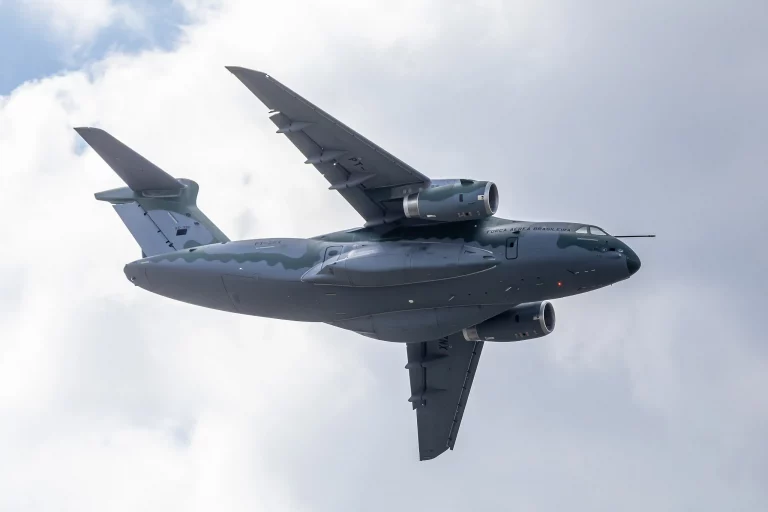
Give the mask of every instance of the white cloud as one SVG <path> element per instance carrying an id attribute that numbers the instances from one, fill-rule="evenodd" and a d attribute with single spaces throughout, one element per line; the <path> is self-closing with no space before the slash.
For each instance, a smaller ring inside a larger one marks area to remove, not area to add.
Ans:
<path id="1" fill-rule="evenodd" d="M 687 175 L 649 166 L 643 144 L 669 150 L 678 132 L 664 133 L 649 104 L 659 104 L 677 120 L 682 114 L 663 101 L 673 84 L 662 83 L 645 105 L 643 93 L 654 84 L 634 84 L 631 53 L 606 72 L 598 16 L 585 21 L 564 4 L 480 1 L 453 7 L 434 1 L 291 3 L 184 1 L 194 22 L 176 50 L 112 55 L 81 70 L 24 84 L 0 102 L 0 306 L 0 510 L 29 510 L 391 509 L 402 504 L 429 509 L 506 508 L 512 494 L 520 508 L 554 510 L 580 503 L 583 509 L 644 510 L 665 500 L 670 510 L 728 503 L 737 492 L 745 509 L 760 509 L 766 498 L 757 476 L 768 474 L 763 464 L 766 403 L 754 390 L 765 388 L 765 358 L 738 296 L 755 292 L 746 284 L 734 294 L 732 278 L 691 244 L 720 223 L 716 216 L 692 219 L 664 201 L 686 196 L 689 182 L 728 197 L 738 190 L 698 174 L 714 157 L 694 161 L 685 147 L 669 154 L 698 172 Z M 176 303 L 131 287 L 122 274 L 122 264 L 139 256 L 138 248 L 109 206 L 93 200 L 92 192 L 118 186 L 120 181 L 92 151 L 82 152 L 73 125 L 102 126 L 169 172 L 201 183 L 200 206 L 226 233 L 251 237 L 310 236 L 359 224 L 358 216 L 274 130 L 263 107 L 223 66 L 241 65 L 265 70 L 428 175 L 492 178 L 500 184 L 505 216 L 601 216 L 617 224 L 665 227 L 667 236 L 639 250 L 645 266 L 631 282 L 558 303 L 558 332 L 538 343 L 487 346 L 456 450 L 429 464 L 417 464 L 415 420 L 409 406 L 403 347 L 368 340 L 330 327 L 235 316 Z M 124 16 L 123 4 L 40 1 L 27 6 L 81 41 Z M 755 268 L 756 241 L 741 236 L 738 243 L 743 268 Z M 737 84 L 731 94 L 716 93 L 732 124 L 739 113 Z M 707 262 L 708 287 L 702 287 L 684 274 L 699 261 Z M 613 134 L 631 128 L 648 136 L 623 147 Z M 628 112 L 609 102 L 618 89 L 639 103 Z M 667 184 L 662 192 L 637 181 L 633 162 L 644 168 L 646 181 Z M 669 69 L 643 70 L 661 83 Z M 698 52 L 711 34 L 692 33 Z M 622 25 L 628 47 L 635 24 Z M 720 139 L 724 150 L 747 144 Z"/>
<path id="2" fill-rule="evenodd" d="M 67 39 L 79 44 L 89 41 L 100 31 L 117 22 L 121 22 L 135 29 L 140 29 L 143 22 L 138 11 L 133 8 L 126 2 L 117 2 L 113 0 L 85 0 L 71 1 L 49 0 L 20 0 L 19 5 L 25 13 L 48 26 L 58 37 Z"/>

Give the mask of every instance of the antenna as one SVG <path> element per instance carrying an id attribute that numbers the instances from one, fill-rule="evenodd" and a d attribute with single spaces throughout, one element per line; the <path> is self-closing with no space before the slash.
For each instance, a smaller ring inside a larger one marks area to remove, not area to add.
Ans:
<path id="1" fill-rule="evenodd" d="M 612 237 L 617 238 L 655 238 L 656 236 L 655 234 L 651 234 L 649 235 L 615 235 Z"/>

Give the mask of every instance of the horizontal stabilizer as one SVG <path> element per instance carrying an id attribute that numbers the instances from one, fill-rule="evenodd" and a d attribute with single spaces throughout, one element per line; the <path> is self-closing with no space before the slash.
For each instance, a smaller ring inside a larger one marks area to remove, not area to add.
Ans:
<path id="1" fill-rule="evenodd" d="M 166 191 L 171 192 L 178 191 L 184 186 L 170 175 L 134 151 L 105 131 L 97 128 L 90 128 L 83 127 L 74 129 L 133 191 L 139 192 L 151 190 L 156 191 Z"/>

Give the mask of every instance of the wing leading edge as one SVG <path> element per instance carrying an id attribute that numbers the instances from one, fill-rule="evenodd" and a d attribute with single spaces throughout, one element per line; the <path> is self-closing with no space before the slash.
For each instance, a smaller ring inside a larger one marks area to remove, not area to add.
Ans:
<path id="1" fill-rule="evenodd" d="M 270 109 L 272 122 L 278 127 L 277 132 L 285 135 L 305 156 L 305 163 L 314 165 L 328 181 L 332 190 L 337 190 L 366 221 L 366 227 L 396 221 L 403 218 L 402 198 L 430 185 L 428 178 L 306 100 L 264 72 L 238 67 L 227 67 L 250 91 Z"/>
<path id="2" fill-rule="evenodd" d="M 409 370 L 411 393 L 410 401 L 416 411 L 420 460 L 429 460 L 454 447 L 459 429 L 467 403 L 469 394 L 483 346 L 483 342 L 468 342 L 458 333 L 439 340 L 407 344 L 408 363 L 405 368 Z"/>

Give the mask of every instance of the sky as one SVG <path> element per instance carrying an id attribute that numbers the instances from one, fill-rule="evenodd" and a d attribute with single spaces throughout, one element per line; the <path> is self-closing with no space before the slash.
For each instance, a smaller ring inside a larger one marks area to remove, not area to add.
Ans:
<path id="1" fill-rule="evenodd" d="M 768 346 L 761 319 L 766 309 L 765 238 L 768 111 L 768 5 L 763 0 L 642 2 L 476 0 L 448 4 L 434 0 L 252 2 L 248 0 L 119 1 L 0 0 L 0 238 L 5 241 L 0 259 L 0 510 L 489 510 L 760 511 L 768 509 Z M 585 295 L 554 301 L 559 321 L 553 335 L 525 343 L 486 344 L 455 449 L 430 462 L 418 462 L 415 414 L 410 410 L 405 348 L 322 325 L 243 317 L 174 302 L 129 285 L 121 269 L 141 253 L 117 216 L 91 194 L 122 185 L 108 167 L 78 139 L 73 126 L 103 127 L 173 175 L 200 183 L 199 205 L 231 238 L 306 237 L 361 225 L 360 218 L 287 141 L 276 135 L 264 107 L 223 67 L 249 67 L 269 73 L 429 177 L 491 179 L 499 186 L 501 218 L 589 222 L 615 234 L 656 233 L 658 238 L 631 241 L 644 266 L 632 279 Z"/>

